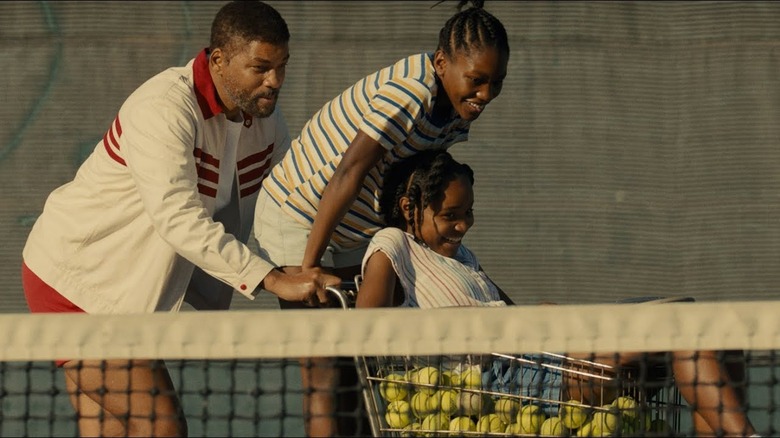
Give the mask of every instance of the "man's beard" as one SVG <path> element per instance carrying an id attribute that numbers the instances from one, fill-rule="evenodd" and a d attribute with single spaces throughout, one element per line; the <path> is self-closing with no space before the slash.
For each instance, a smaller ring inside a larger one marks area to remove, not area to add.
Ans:
<path id="1" fill-rule="evenodd" d="M 261 98 L 266 98 L 278 96 L 278 92 L 274 93 L 262 94 L 252 96 L 248 93 L 242 91 L 238 91 L 229 81 L 225 81 L 225 90 L 232 101 L 244 112 L 256 118 L 265 118 L 269 116 L 275 111 L 276 99 L 271 103 L 260 106 L 258 104 Z"/>

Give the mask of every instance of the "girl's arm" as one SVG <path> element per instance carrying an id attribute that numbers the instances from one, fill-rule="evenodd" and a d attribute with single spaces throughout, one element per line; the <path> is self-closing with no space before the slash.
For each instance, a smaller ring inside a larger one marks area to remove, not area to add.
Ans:
<path id="1" fill-rule="evenodd" d="M 363 275 L 363 280 L 361 284 L 357 295 L 356 308 L 381 307 L 391 307 L 394 305 L 393 300 L 397 281 L 397 277 L 389 258 L 382 251 L 376 251 L 369 258 L 365 264 Z"/>
<path id="2" fill-rule="evenodd" d="M 320 261 L 330 240 L 334 230 L 349 210 L 357 197 L 367 174 L 379 161 L 387 151 L 377 142 L 360 130 L 345 152 L 331 179 L 326 186 L 319 204 L 303 258 L 302 265 L 303 269 L 320 266 Z"/>

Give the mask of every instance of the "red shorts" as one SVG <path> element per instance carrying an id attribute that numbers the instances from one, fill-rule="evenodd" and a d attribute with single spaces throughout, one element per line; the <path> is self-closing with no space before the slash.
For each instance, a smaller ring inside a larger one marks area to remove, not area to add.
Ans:
<path id="1" fill-rule="evenodd" d="M 22 263 L 22 282 L 26 300 L 29 308 L 32 313 L 85 313 L 83 310 L 71 302 L 47 284 L 28 268 L 25 263 Z M 59 368 L 68 360 L 56 360 L 55 363 Z"/>

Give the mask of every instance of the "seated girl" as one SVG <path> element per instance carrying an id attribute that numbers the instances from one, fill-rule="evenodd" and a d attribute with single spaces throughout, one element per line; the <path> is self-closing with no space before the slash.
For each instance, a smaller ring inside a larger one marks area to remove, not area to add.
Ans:
<path id="1" fill-rule="evenodd" d="M 474 177 L 470 166 L 456 162 L 447 151 L 430 151 L 418 154 L 393 166 L 385 177 L 381 206 L 388 227 L 377 233 L 370 242 L 362 266 L 362 281 L 356 303 L 357 308 L 398 306 L 428 308 L 455 306 L 504 306 L 513 302 L 482 270 L 475 255 L 461 241 L 474 223 Z M 756 432 L 744 413 L 740 395 L 729 382 L 731 377 L 714 351 L 669 352 L 674 380 L 682 396 L 693 408 L 697 435 L 723 433 L 730 436 L 751 436 Z M 565 397 L 584 400 L 605 400 L 605 394 L 596 394 L 597 385 L 586 385 L 572 380 L 564 382 Z M 600 355 L 597 361 L 618 367 L 626 366 L 648 355 Z"/>

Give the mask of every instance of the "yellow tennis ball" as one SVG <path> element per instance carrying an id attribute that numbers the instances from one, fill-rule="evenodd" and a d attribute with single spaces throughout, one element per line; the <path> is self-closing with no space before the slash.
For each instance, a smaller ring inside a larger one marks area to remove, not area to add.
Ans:
<path id="1" fill-rule="evenodd" d="M 583 424 L 578 429 L 575 435 L 577 437 L 596 437 L 601 436 L 601 430 L 595 425 L 592 422 L 588 421 Z"/>
<path id="2" fill-rule="evenodd" d="M 591 422 L 598 427 L 602 431 L 610 433 L 618 429 L 619 423 L 618 416 L 613 413 L 609 412 L 601 411 L 597 411 L 592 414 Z"/>
<path id="3" fill-rule="evenodd" d="M 442 395 L 440 391 L 436 391 L 429 395 L 427 402 L 427 406 L 429 413 L 439 412 L 441 405 L 441 395 Z"/>
<path id="4" fill-rule="evenodd" d="M 449 431 L 455 431 L 453 432 L 462 431 L 473 431 L 477 430 L 477 426 L 471 418 L 467 416 L 461 416 L 453 418 L 450 422 L 449 427 Z"/>
<path id="5" fill-rule="evenodd" d="M 613 401 L 612 405 L 619 410 L 621 415 L 624 417 L 636 418 L 639 413 L 639 405 L 633 397 L 629 396 L 620 396 Z"/>
<path id="6" fill-rule="evenodd" d="M 406 399 L 408 395 L 408 390 L 406 387 L 406 383 L 403 376 L 399 374 L 389 374 L 380 384 L 380 395 L 386 400 L 390 402 L 398 400 Z"/>
<path id="7" fill-rule="evenodd" d="M 385 416 L 385 419 L 388 425 L 392 428 L 403 428 L 411 423 L 410 406 L 408 402 L 401 400 L 397 400 L 388 404 Z"/>
<path id="8" fill-rule="evenodd" d="M 440 373 L 439 380 L 439 385 L 442 386 L 453 386 L 453 380 L 452 382 L 454 371 L 450 370 L 446 370 L 448 371 L 443 371 Z"/>
<path id="9" fill-rule="evenodd" d="M 458 407 L 457 403 L 458 397 L 457 391 L 450 389 L 444 389 L 437 392 L 437 396 L 439 401 L 439 409 L 441 413 L 448 415 L 453 415 L 457 411 Z"/>
<path id="10" fill-rule="evenodd" d="M 417 430 L 418 432 L 421 428 L 421 424 L 416 422 L 413 422 L 403 428 L 403 431 L 399 434 L 403 437 L 413 437 L 418 436 Z"/>
<path id="11" fill-rule="evenodd" d="M 427 415 L 423 420 L 421 426 L 421 430 L 425 431 L 449 430 L 450 419 L 448 416 L 438 413 Z"/>
<path id="12" fill-rule="evenodd" d="M 517 423 L 519 424 L 519 428 L 522 433 L 535 435 L 539 433 L 542 422 L 547 418 L 539 406 L 533 405 L 524 405 L 521 409 L 517 416 Z"/>
<path id="13" fill-rule="evenodd" d="M 508 424 L 514 423 L 521 406 L 519 400 L 509 397 L 500 397 L 495 403 L 495 412 L 499 417 L 503 423 Z"/>
<path id="14" fill-rule="evenodd" d="M 559 407 L 559 417 L 562 421 L 562 424 L 568 429 L 578 429 L 585 423 L 588 417 L 588 413 L 586 407 L 582 405 L 582 403 L 576 400 L 570 400 Z"/>
<path id="15" fill-rule="evenodd" d="M 458 387 L 462 386 L 461 383 L 461 377 L 460 373 L 454 371 L 450 371 L 446 373 L 450 380 L 449 382 L 450 386 L 454 387 Z"/>
<path id="16" fill-rule="evenodd" d="M 521 435 L 522 433 L 519 427 L 519 424 L 515 422 L 508 425 L 507 426 L 505 430 L 505 434 L 510 435 Z"/>
<path id="17" fill-rule="evenodd" d="M 548 436 L 559 437 L 566 436 L 566 430 L 563 425 L 561 419 L 558 417 L 550 417 L 545 420 L 541 423 L 539 434 L 543 436 Z"/>
<path id="18" fill-rule="evenodd" d="M 431 394 L 437 391 L 436 387 L 439 382 L 439 371 L 434 367 L 429 366 L 420 369 L 415 372 L 412 382 L 418 385 L 417 390 Z"/>
<path id="19" fill-rule="evenodd" d="M 493 413 L 480 417 L 476 425 L 476 430 L 483 433 L 487 433 L 502 432 L 506 429 L 506 423 L 502 422 L 498 415 Z"/>
<path id="20" fill-rule="evenodd" d="M 471 388 L 476 389 L 481 387 L 482 383 L 482 376 L 481 367 L 478 365 L 471 365 L 460 374 L 460 386 L 467 388 Z"/>
<path id="21" fill-rule="evenodd" d="M 410 401 L 411 410 L 415 417 L 419 418 L 423 418 L 432 413 L 430 409 L 429 400 L 431 397 L 431 395 L 425 392 L 416 392 L 412 397 Z"/>

